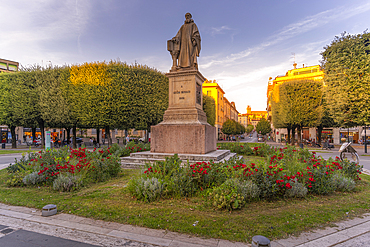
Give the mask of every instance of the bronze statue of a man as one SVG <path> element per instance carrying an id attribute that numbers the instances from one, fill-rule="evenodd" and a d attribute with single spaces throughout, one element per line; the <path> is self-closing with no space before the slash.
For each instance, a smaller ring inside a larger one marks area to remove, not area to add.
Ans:
<path id="1" fill-rule="evenodd" d="M 173 56 L 174 62 L 174 67 L 176 59 L 178 59 L 178 67 L 183 68 L 198 69 L 197 58 L 199 56 L 201 48 L 201 39 L 199 31 L 195 23 L 194 22 L 190 13 L 186 13 L 185 16 L 186 19 L 184 24 L 181 27 L 176 36 L 172 38 L 173 47 L 178 47 L 179 51 L 171 50 L 170 51 Z"/>

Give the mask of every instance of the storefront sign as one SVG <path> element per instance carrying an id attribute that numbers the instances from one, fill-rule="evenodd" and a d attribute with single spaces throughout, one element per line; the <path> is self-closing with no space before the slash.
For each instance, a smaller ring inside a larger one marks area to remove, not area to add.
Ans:
<path id="1" fill-rule="evenodd" d="M 333 134 L 333 131 L 331 130 L 324 130 L 323 129 L 322 134 Z"/>
<path id="2" fill-rule="evenodd" d="M 359 128 L 357 127 L 353 127 L 351 128 L 340 128 L 340 132 L 358 132 L 359 130 Z"/>

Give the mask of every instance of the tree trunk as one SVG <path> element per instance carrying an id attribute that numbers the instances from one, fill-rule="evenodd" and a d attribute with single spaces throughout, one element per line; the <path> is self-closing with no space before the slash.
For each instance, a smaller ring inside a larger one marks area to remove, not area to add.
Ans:
<path id="1" fill-rule="evenodd" d="M 70 132 L 71 128 L 65 128 L 67 132 L 67 144 L 70 144 Z"/>
<path id="2" fill-rule="evenodd" d="M 293 145 L 294 147 L 295 143 L 295 127 L 292 127 L 292 141 L 291 145 Z"/>
<path id="3" fill-rule="evenodd" d="M 317 142 L 320 146 L 321 144 L 323 126 L 319 125 L 321 126 L 318 126 L 317 131 Z"/>
<path id="4" fill-rule="evenodd" d="M 73 125 L 72 131 L 73 133 L 73 148 L 76 149 L 77 147 L 76 140 L 76 136 L 77 132 L 76 125 Z"/>
<path id="5" fill-rule="evenodd" d="M 96 132 L 97 136 L 96 141 L 97 139 L 97 147 L 100 147 L 100 129 L 98 128 L 96 128 Z"/>
<path id="6" fill-rule="evenodd" d="M 287 127 L 287 134 L 288 132 L 287 137 L 286 143 L 289 144 L 291 143 L 291 128 L 289 127 Z"/>
<path id="7" fill-rule="evenodd" d="M 41 140 L 42 138 L 41 143 L 41 147 L 45 147 L 45 132 L 44 121 L 40 121 L 39 124 L 40 129 L 41 133 Z"/>
<path id="8" fill-rule="evenodd" d="M 105 133 L 108 145 L 109 148 L 112 144 L 112 141 L 110 133 L 110 128 L 109 126 L 105 126 Z"/>
<path id="9" fill-rule="evenodd" d="M 303 127 L 299 126 L 297 128 L 297 132 L 298 136 L 297 140 L 298 146 L 302 141 L 301 134 L 302 128 Z"/>
<path id="10" fill-rule="evenodd" d="M 17 148 L 16 137 L 15 131 L 16 127 L 16 126 L 10 126 L 11 133 L 12 139 L 12 148 Z"/>
<path id="11" fill-rule="evenodd" d="M 32 127 L 32 145 L 36 139 L 36 128 L 34 127 Z"/>

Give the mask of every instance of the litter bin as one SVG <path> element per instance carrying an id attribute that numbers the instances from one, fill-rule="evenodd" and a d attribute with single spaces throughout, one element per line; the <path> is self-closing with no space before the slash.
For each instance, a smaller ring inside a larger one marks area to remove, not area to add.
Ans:
<path id="1" fill-rule="evenodd" d="M 2 149 L 5 149 L 5 143 L 2 143 Z"/>

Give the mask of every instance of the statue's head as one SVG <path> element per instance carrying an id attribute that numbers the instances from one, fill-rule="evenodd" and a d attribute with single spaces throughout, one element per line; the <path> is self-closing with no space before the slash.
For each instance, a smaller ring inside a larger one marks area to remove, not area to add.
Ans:
<path id="1" fill-rule="evenodd" d="M 186 13 L 185 16 L 186 19 L 191 19 L 192 17 L 193 16 L 189 13 Z"/>

